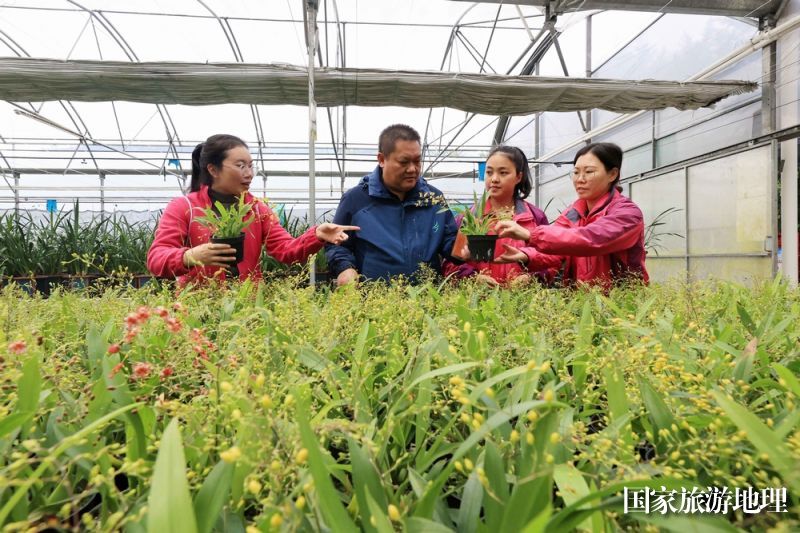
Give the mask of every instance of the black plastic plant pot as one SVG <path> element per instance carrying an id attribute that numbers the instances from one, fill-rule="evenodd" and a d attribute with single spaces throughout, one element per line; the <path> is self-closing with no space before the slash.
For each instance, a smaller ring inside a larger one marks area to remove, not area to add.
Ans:
<path id="1" fill-rule="evenodd" d="M 227 238 L 220 238 L 212 237 L 211 240 L 212 243 L 221 244 L 227 244 L 236 250 L 235 260 L 234 264 L 238 264 L 243 260 L 244 254 L 244 242 L 245 234 L 243 233 L 237 237 Z"/>
<path id="2" fill-rule="evenodd" d="M 466 235 L 469 252 L 472 260 L 483 262 L 490 262 L 494 260 L 494 256 L 495 248 L 498 237 L 497 235 Z"/>

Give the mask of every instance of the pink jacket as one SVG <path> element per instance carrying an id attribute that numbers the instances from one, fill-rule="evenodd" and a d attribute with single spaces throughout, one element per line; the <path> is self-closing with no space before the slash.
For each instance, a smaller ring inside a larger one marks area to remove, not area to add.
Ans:
<path id="1" fill-rule="evenodd" d="M 527 269 L 516 263 L 496 263 L 471 261 L 458 265 L 445 260 L 442 273 L 446 276 L 453 274 L 458 278 L 468 277 L 480 273 L 490 276 L 501 284 L 525 273 L 533 273 L 538 270 L 545 270 L 537 268 L 531 269 L 530 263 Z M 530 203 L 523 200 L 516 200 L 516 214 L 511 219 L 530 231 L 539 226 L 546 226 L 548 221 L 544 212 Z M 495 247 L 495 256 L 503 255 L 504 249 L 503 244 L 507 244 L 518 248 L 527 253 L 536 253 L 534 249 L 526 248 L 526 242 L 509 238 L 499 238 Z M 460 226 L 463 216 L 459 215 L 456 219 L 456 223 Z"/>
<path id="2" fill-rule="evenodd" d="M 564 283 L 584 282 L 608 287 L 617 281 L 633 278 L 648 282 L 649 278 L 645 265 L 644 228 L 643 215 L 637 205 L 615 189 L 599 200 L 591 213 L 587 213 L 586 201 L 579 199 L 549 226 L 540 226 L 533 229 L 528 245 L 534 247 L 525 251 L 530 258 L 529 269 L 561 269 Z"/>
<path id="3" fill-rule="evenodd" d="M 171 200 L 163 213 L 147 256 L 147 267 L 155 277 L 177 277 L 181 287 L 193 279 L 213 277 L 225 279 L 225 268 L 209 266 L 187 268 L 182 261 L 185 250 L 210 241 L 210 230 L 197 222 L 195 218 L 202 215 L 202 208 L 211 208 L 211 202 L 207 187 L 203 186 L 200 190 Z M 245 197 L 246 202 L 253 204 L 253 213 L 258 218 L 245 229 L 244 260 L 238 264 L 241 279 L 252 277 L 257 279 L 261 278 L 260 261 L 262 246 L 266 247 L 267 253 L 282 263 L 301 262 L 324 247 L 324 243 L 315 236 L 315 226 L 295 239 L 281 226 L 278 219 L 267 205 L 247 193 Z"/>

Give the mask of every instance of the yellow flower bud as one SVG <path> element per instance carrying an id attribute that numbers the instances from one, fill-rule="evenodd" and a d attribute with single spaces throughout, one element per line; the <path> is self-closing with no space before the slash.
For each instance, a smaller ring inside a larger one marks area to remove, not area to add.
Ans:
<path id="1" fill-rule="evenodd" d="M 543 372 L 547 372 L 550 368 L 551 365 L 549 361 L 544 361 L 546 362 L 543 362 L 540 368 L 540 371 Z"/>
<path id="2" fill-rule="evenodd" d="M 302 448 L 296 455 L 295 459 L 298 464 L 303 464 L 307 461 L 309 453 L 307 449 L 306 448 Z"/>
<path id="3" fill-rule="evenodd" d="M 233 463 L 237 461 L 241 456 L 241 450 L 236 446 L 234 446 L 229 449 L 220 453 L 220 456 L 223 461 L 227 463 Z"/>
<path id="4" fill-rule="evenodd" d="M 257 376 L 255 380 L 255 384 L 257 387 L 261 387 L 264 385 L 265 381 L 265 375 L 262 373 Z"/>
<path id="5" fill-rule="evenodd" d="M 273 460 L 270 465 L 270 469 L 273 471 L 277 471 L 281 469 L 282 463 L 277 460 Z"/>
<path id="6" fill-rule="evenodd" d="M 274 528 L 279 528 L 283 521 L 283 519 L 280 514 L 276 513 L 277 514 L 274 514 L 270 520 L 270 525 Z"/>
<path id="7" fill-rule="evenodd" d="M 224 392 L 229 392 L 231 391 L 233 387 L 231 383 L 227 381 L 224 381 L 220 383 L 220 389 Z"/>
<path id="8" fill-rule="evenodd" d="M 302 510 L 305 506 L 306 501 L 304 496 L 300 495 L 297 499 L 296 498 L 295 505 L 298 510 Z"/>
<path id="9" fill-rule="evenodd" d="M 469 333 L 471 329 L 471 325 L 469 322 L 465 322 L 463 326 L 464 333 L 465 332 Z"/>
<path id="10" fill-rule="evenodd" d="M 469 424 L 471 420 L 468 414 L 466 413 L 462 413 L 460 416 L 460 420 L 465 424 Z"/>
<path id="11" fill-rule="evenodd" d="M 237 420 L 241 419 L 242 415 L 242 412 L 238 409 L 234 409 L 231 414 L 232 419 Z"/>
<path id="12" fill-rule="evenodd" d="M 539 415 L 537 411 L 532 410 L 527 413 L 527 418 L 530 422 L 534 422 L 539 419 Z"/>
<path id="13" fill-rule="evenodd" d="M 526 437 L 526 441 L 528 445 L 533 445 L 534 441 L 535 441 L 534 434 L 530 432 L 527 432 Z"/>
<path id="14" fill-rule="evenodd" d="M 248 483 L 247 488 L 249 492 L 253 494 L 257 494 L 261 491 L 262 487 L 261 483 L 254 479 Z"/>
<path id="15" fill-rule="evenodd" d="M 554 393 L 551 389 L 549 389 L 544 392 L 543 398 L 545 402 L 552 402 L 554 399 Z"/>
<path id="16" fill-rule="evenodd" d="M 454 466 L 457 471 L 462 472 L 465 470 L 461 461 L 455 461 Z"/>
<path id="17" fill-rule="evenodd" d="M 561 436 L 558 432 L 553 432 L 550 436 L 550 442 L 554 444 L 558 444 L 561 440 Z"/>
<path id="18" fill-rule="evenodd" d="M 463 383 L 463 379 L 461 377 L 457 376 L 453 376 L 449 378 L 449 383 L 454 386 L 457 386 Z"/>
<path id="19" fill-rule="evenodd" d="M 518 431 L 516 430 L 512 430 L 510 436 L 510 441 L 511 443 L 515 443 L 519 441 L 520 440 L 520 436 Z"/>
<path id="20" fill-rule="evenodd" d="M 388 509 L 388 514 L 389 518 L 393 521 L 399 521 L 401 517 L 399 510 L 394 504 L 389 504 Z"/>
<path id="21" fill-rule="evenodd" d="M 273 406 L 273 402 L 270 396 L 268 395 L 263 395 L 260 400 L 260 402 L 263 408 L 268 409 L 272 407 Z"/>
<path id="22" fill-rule="evenodd" d="M 464 461 L 464 465 L 467 471 L 471 471 L 474 467 L 473 463 L 469 458 L 465 458 Z"/>

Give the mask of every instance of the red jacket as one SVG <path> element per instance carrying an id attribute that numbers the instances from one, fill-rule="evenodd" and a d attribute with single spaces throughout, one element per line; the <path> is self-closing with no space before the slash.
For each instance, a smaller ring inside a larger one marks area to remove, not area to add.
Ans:
<path id="1" fill-rule="evenodd" d="M 591 213 L 587 213 L 586 200 L 579 199 L 549 226 L 539 226 L 532 231 L 528 245 L 534 247 L 534 251 L 526 250 L 530 259 L 529 268 L 537 270 L 555 268 L 561 268 L 564 283 L 584 282 L 608 287 L 617 281 L 633 278 L 648 282 L 649 277 L 645 267 L 644 226 L 642 213 L 636 204 L 615 189 L 599 200 Z"/>
<path id="2" fill-rule="evenodd" d="M 526 269 L 516 263 L 500 263 L 469 261 L 463 264 L 457 265 L 445 259 L 443 267 L 443 272 L 445 276 L 453 274 L 459 279 L 481 273 L 490 276 L 501 284 L 525 273 L 532 273 L 541 268 Z M 516 222 L 530 231 L 539 226 L 546 226 L 548 221 L 544 212 L 530 203 L 523 200 L 517 199 L 515 209 L 515 214 L 512 219 Z M 535 250 L 527 247 L 524 241 L 507 238 L 498 238 L 495 248 L 495 256 L 503 255 L 504 251 L 503 243 L 518 248 L 527 253 L 534 254 Z M 460 215 L 455 219 L 459 227 L 464 215 Z M 487 201 L 486 209 L 490 208 Z M 461 246 L 459 241 L 455 246 Z"/>
<path id="3" fill-rule="evenodd" d="M 147 267 L 153 275 L 160 277 L 178 277 L 180 286 L 194 279 L 206 277 L 225 277 L 225 268 L 209 266 L 187 268 L 182 261 L 185 250 L 210 241 L 210 230 L 193 219 L 202 215 L 202 208 L 211 208 L 211 202 L 207 187 L 203 186 L 200 190 L 171 200 L 163 213 L 147 256 Z M 283 263 L 302 262 L 325 246 L 316 236 L 314 226 L 295 240 L 281 225 L 278 219 L 267 205 L 246 192 L 245 201 L 251 203 L 257 220 L 250 224 L 245 231 L 244 250 L 244 259 L 239 265 L 240 279 L 261 277 L 260 264 L 261 249 L 264 245 L 268 254 Z"/>

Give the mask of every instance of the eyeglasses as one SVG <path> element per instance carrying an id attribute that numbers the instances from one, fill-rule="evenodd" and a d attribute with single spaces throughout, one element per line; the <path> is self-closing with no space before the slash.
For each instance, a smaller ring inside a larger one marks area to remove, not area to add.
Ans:
<path id="1" fill-rule="evenodd" d="M 235 169 L 240 173 L 244 174 L 248 170 L 254 174 L 256 173 L 256 168 L 255 163 L 246 164 L 241 162 L 233 165 L 221 165 L 224 166 L 228 166 L 231 168 Z"/>
<path id="2" fill-rule="evenodd" d="M 573 178 L 577 178 L 581 176 L 582 175 L 587 178 L 589 178 L 593 177 L 596 173 L 596 169 L 587 169 L 583 171 L 580 170 L 576 168 L 575 170 L 574 168 L 571 174 Z"/>

